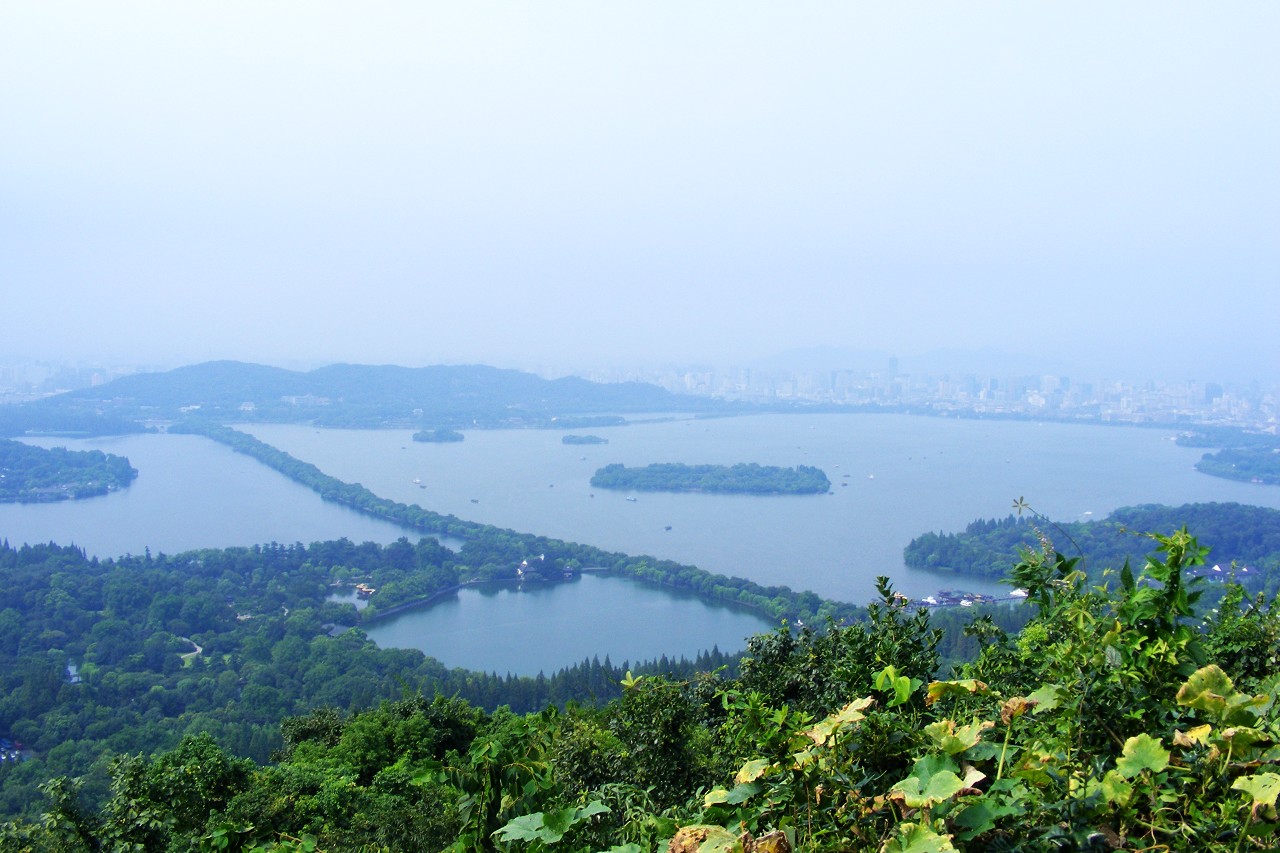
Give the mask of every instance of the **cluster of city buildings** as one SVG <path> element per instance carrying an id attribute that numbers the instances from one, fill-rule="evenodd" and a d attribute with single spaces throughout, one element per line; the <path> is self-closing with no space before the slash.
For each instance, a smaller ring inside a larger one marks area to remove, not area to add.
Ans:
<path id="1" fill-rule="evenodd" d="M 1082 380 L 1062 375 L 936 375 L 901 373 L 892 362 L 882 371 L 829 370 L 821 371 L 760 370 L 747 368 L 616 372 L 588 375 L 598 381 L 644 381 L 676 393 L 761 404 L 798 404 L 865 407 L 944 414 L 966 414 L 1142 424 L 1219 424 L 1275 432 L 1280 414 L 1280 386 L 1256 382 L 1243 385 L 1205 381 Z"/>
<path id="2" fill-rule="evenodd" d="M 0 404 L 28 402 L 60 392 L 101 385 L 118 378 L 151 369 L 139 366 L 120 366 L 110 367 L 67 364 L 53 361 L 9 358 L 0 362 Z"/>

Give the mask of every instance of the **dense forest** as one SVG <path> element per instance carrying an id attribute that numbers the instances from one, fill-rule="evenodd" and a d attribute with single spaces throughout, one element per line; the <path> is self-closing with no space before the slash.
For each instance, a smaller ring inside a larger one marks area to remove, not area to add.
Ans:
<path id="1" fill-rule="evenodd" d="M 70 631 L 12 629 L 0 641 L 37 651 L 3 705 L 7 715 L 29 703 L 67 705 L 22 732 L 54 753 L 83 749 L 76 727 L 113 729 L 117 714 L 168 730 L 179 742 L 157 754 L 144 754 L 126 740 L 106 750 L 86 775 L 49 777 L 20 817 L 0 826 L 0 848 L 6 851 L 173 850 L 338 851 L 737 851 L 1046 851 L 1135 849 L 1222 852 L 1273 849 L 1280 787 L 1280 621 L 1274 606 L 1234 585 L 1206 618 L 1195 615 L 1205 549 L 1183 529 L 1149 539 L 1153 549 L 1139 569 L 1096 584 L 1057 551 L 1032 551 L 1010 569 L 1011 580 L 1027 591 L 1031 620 L 1016 634 L 979 619 L 969 630 L 982 647 L 970 662 L 940 677 L 934 614 L 911 608 L 884 584 L 862 622 L 796 631 L 785 628 L 753 638 L 737 670 L 670 675 L 628 673 L 608 703 L 554 707 L 524 714 L 422 689 L 414 674 L 392 692 L 381 668 L 413 663 L 414 654 L 370 651 L 357 631 L 333 639 L 317 633 L 318 608 L 283 611 L 289 595 L 316 596 L 324 584 L 303 579 L 319 555 L 299 548 L 274 549 L 271 559 L 302 574 L 279 584 L 274 571 L 236 570 L 233 551 L 188 568 L 194 595 L 146 600 L 157 557 L 89 566 L 75 549 L 4 549 L 4 562 L 31 567 L 32 605 L 71 618 Z M 179 691 L 207 697 L 208 710 L 170 720 L 163 704 Z M 252 761 L 223 735 L 226 713 L 259 736 Z M 75 684 L 64 673 L 65 649 L 79 645 L 94 667 Z M 34 797 L 33 761 L 0 770 Z M 144 611 L 153 635 L 138 649 L 125 614 Z M 220 645 L 224 630 L 244 630 L 259 639 L 242 650 Z M 313 703 L 309 708 L 286 703 L 296 683 Z M 429 565 L 440 555 L 428 540 L 422 558 Z M 238 621 L 242 607 L 264 608 Z M 189 630 L 198 650 L 174 631 Z"/>
<path id="2" fill-rule="evenodd" d="M 657 463 L 635 469 L 616 463 L 599 468 L 590 480 L 591 485 L 600 488 L 623 490 L 755 494 L 818 494 L 828 492 L 831 484 L 826 474 L 816 467 L 803 465 L 794 467 L 763 466 L 755 463 L 740 463 L 730 466 L 705 464 Z"/>
<path id="3" fill-rule="evenodd" d="M 39 799 L 34 787 L 48 774 L 95 775 L 102 755 L 171 748 L 183 734 L 206 732 L 237 754 L 265 762 L 281 744 L 278 720 L 321 705 L 351 711 L 401 696 L 406 689 L 463 697 L 478 707 L 508 706 L 523 713 L 569 702 L 594 703 L 616 697 L 629 662 L 590 660 L 550 675 L 523 677 L 452 670 L 416 651 L 376 648 L 357 627 L 377 612 L 327 600 L 335 585 L 367 580 L 388 591 L 400 586 L 439 592 L 454 587 L 468 569 L 454 553 L 425 538 L 414 545 L 404 538 L 387 546 L 346 541 L 223 549 L 98 560 L 73 547 L 0 545 L 0 583 L 11 592 L 0 612 L 0 739 L 20 742 L 35 759 L 17 765 L 0 761 L 0 814 L 16 814 Z M 693 660 L 638 662 L 635 670 L 685 676 L 735 664 L 732 658 L 712 649 Z"/>
<path id="4" fill-rule="evenodd" d="M 1127 558 L 1137 562 L 1150 547 L 1150 539 L 1140 531 L 1165 529 L 1184 524 L 1201 533 L 1206 542 L 1213 542 L 1212 565 L 1197 570 L 1215 577 L 1231 574 L 1233 562 L 1236 579 L 1251 589 L 1274 594 L 1280 584 L 1280 510 L 1234 503 L 1202 503 L 1179 506 L 1145 505 L 1117 509 L 1104 520 L 1056 523 L 1026 515 L 971 522 L 962 533 L 928 533 L 914 538 L 904 550 L 904 560 L 909 567 L 952 570 L 961 573 L 1002 577 L 1021 549 L 1037 549 L 1046 538 L 1064 552 L 1085 556 L 1085 568 L 1095 575 L 1102 567 L 1120 567 Z"/>
<path id="5" fill-rule="evenodd" d="M 0 439 L 0 502 L 46 502 L 103 495 L 110 491 L 128 486 L 138 474 L 126 458 L 96 450 L 86 451 L 71 451 L 63 447 L 43 448 L 12 440 Z"/>

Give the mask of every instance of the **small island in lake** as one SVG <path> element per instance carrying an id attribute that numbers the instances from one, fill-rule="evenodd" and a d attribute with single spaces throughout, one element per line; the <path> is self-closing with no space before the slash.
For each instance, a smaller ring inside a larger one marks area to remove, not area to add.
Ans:
<path id="1" fill-rule="evenodd" d="M 746 494 L 818 494 L 827 492 L 831 484 L 826 474 L 818 468 L 810 466 L 783 467 L 741 463 L 732 466 L 714 465 L 689 465 L 678 463 L 659 463 L 633 469 L 616 463 L 598 469 L 591 479 L 591 485 L 600 488 L 646 491 L 697 492 Z"/>
<path id="2" fill-rule="evenodd" d="M 608 444 L 608 439 L 594 435 L 566 435 L 561 438 L 562 444 L 569 445 L 593 445 Z"/>
<path id="3" fill-rule="evenodd" d="M 412 437 L 415 442 L 432 442 L 436 443 L 455 442 L 462 442 L 465 438 L 463 433 L 453 430 L 440 428 L 442 429 L 426 429 L 416 432 Z"/>
<path id="4" fill-rule="evenodd" d="M 0 503 L 22 503 L 49 502 L 102 495 L 130 484 L 138 474 L 127 458 L 98 451 L 72 451 L 62 447 L 48 449 L 8 439 L 0 439 Z"/>

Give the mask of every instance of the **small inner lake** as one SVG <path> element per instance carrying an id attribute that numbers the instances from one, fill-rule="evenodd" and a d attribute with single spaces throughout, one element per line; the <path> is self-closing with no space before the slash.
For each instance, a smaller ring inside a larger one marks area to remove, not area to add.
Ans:
<path id="1" fill-rule="evenodd" d="M 707 603 L 687 594 L 662 589 L 630 579 L 585 573 L 571 581 L 552 584 L 511 582 L 467 586 L 433 603 L 396 614 L 366 627 L 367 636 L 383 647 L 416 648 L 452 667 L 526 675 L 551 672 L 596 657 L 618 665 L 667 656 L 674 659 L 696 656 L 698 651 L 715 647 L 729 653 L 743 648 L 748 637 L 776 626 L 748 609 Z"/>

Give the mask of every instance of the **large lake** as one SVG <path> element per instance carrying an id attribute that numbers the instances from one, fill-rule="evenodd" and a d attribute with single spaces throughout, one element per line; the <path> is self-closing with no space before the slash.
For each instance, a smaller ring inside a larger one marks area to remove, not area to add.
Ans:
<path id="1" fill-rule="evenodd" d="M 855 415 L 769 415 L 712 419 L 680 419 L 580 431 L 609 439 L 607 445 L 563 445 L 561 432 L 541 430 L 467 431 L 464 443 L 415 444 L 407 431 L 320 430 L 296 426 L 254 426 L 251 433 L 343 480 L 360 482 L 381 496 L 473 520 L 635 554 L 649 554 L 768 584 L 781 584 L 856 603 L 874 597 L 874 577 L 889 574 L 899 591 L 916 598 L 958 583 L 975 591 L 999 591 L 1002 587 L 904 568 L 901 551 L 911 538 L 927 531 L 956 531 L 976 518 L 1005 517 L 1018 496 L 1055 521 L 1100 518 L 1119 506 L 1139 504 L 1232 501 L 1280 507 L 1280 489 L 1212 478 L 1192 469 L 1204 451 L 1175 446 L 1171 430 L 1011 421 L 859 414 Z M 833 495 L 743 496 L 614 492 L 590 487 L 590 474 L 611 461 L 632 466 L 660 462 L 818 466 L 833 480 Z"/>
<path id="2" fill-rule="evenodd" d="M 1000 587 L 903 567 L 901 550 L 912 537 L 928 530 L 955 531 L 977 517 L 1003 517 L 1019 495 L 1055 520 L 1100 518 L 1118 506 L 1228 500 L 1280 508 L 1280 489 L 1220 480 L 1192 470 L 1202 451 L 1176 447 L 1168 430 L 884 415 L 781 415 L 715 419 L 683 418 L 589 431 L 609 439 L 608 445 L 563 445 L 560 432 L 536 430 L 467 431 L 464 443 L 415 444 L 409 431 L 318 430 L 299 426 L 252 426 L 249 432 L 340 479 L 361 483 L 381 496 L 472 520 L 636 554 L 649 554 L 768 584 L 780 583 L 850 602 L 870 599 L 876 574 L 889 574 L 900 591 L 917 598 L 949 585 L 994 592 Z M 211 441 L 191 436 L 152 435 L 78 441 L 34 439 L 30 442 L 125 454 L 142 473 L 130 488 L 102 498 L 46 505 L 0 505 L 0 536 L 12 542 L 70 541 L 99 556 L 247 544 L 347 538 L 388 543 L 406 532 L 326 502 L 282 476 Z M 449 665 L 529 673 L 570 665 L 592 654 L 630 661 L 663 653 L 678 657 L 718 644 L 726 651 L 741 646 L 732 640 L 768 626 L 752 616 L 692 602 L 699 610 L 678 613 L 675 600 L 660 591 L 642 607 L 633 584 L 593 578 L 590 582 L 522 596 L 465 590 L 448 604 L 414 614 L 429 628 L 454 623 L 420 646 Z M 819 466 L 833 479 L 832 495 L 778 497 L 632 494 L 593 489 L 587 481 L 597 468 L 612 461 L 634 466 L 660 462 Z M 553 616 L 552 602 L 601 615 L 598 621 Z M 709 628 L 695 637 L 671 630 L 675 623 Z M 554 651 L 549 635 L 569 635 L 569 650 Z M 460 631 L 463 624 L 492 626 L 475 636 Z M 514 664 L 517 647 L 532 653 Z"/>

